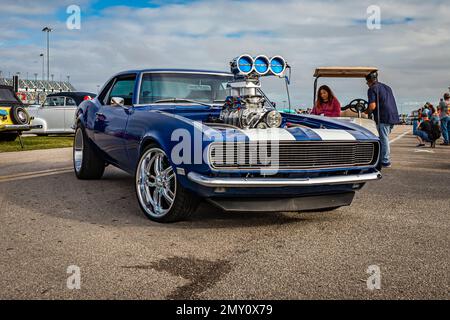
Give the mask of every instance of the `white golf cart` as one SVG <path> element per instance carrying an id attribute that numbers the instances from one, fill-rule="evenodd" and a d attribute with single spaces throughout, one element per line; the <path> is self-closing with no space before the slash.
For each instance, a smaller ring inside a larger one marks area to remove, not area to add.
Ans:
<path id="1" fill-rule="evenodd" d="M 369 130 L 378 136 L 378 132 L 375 121 L 369 118 L 369 117 L 365 112 L 368 108 L 368 104 L 367 100 L 361 98 L 357 98 L 341 108 L 341 117 L 337 118 L 346 121 L 350 121 L 363 127 Z M 319 77 L 320 78 L 361 78 L 365 79 L 366 76 L 373 72 L 379 71 L 378 69 L 373 67 L 321 67 L 316 69 L 314 75 L 315 79 L 314 84 L 314 92 L 313 105 L 315 104 Z"/>

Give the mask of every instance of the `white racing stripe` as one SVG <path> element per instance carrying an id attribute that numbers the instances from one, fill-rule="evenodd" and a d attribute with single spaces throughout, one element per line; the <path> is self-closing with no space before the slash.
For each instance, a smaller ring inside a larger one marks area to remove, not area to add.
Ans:
<path id="1" fill-rule="evenodd" d="M 353 135 L 348 132 L 344 130 L 334 129 L 310 129 L 314 132 L 324 141 L 332 141 L 330 140 L 337 141 L 355 141 L 356 139 Z"/>
<path id="2" fill-rule="evenodd" d="M 295 137 L 288 131 L 286 129 L 278 128 L 269 128 L 265 129 L 250 129 L 242 130 L 243 133 L 248 137 L 250 141 L 277 141 L 275 140 L 282 141 L 296 141 Z"/>

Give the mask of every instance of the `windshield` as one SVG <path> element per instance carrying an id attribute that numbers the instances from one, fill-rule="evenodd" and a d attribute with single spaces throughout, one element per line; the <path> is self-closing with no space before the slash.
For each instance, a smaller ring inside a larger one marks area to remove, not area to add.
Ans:
<path id="1" fill-rule="evenodd" d="M 144 104 L 153 103 L 160 100 L 194 100 L 206 103 L 211 103 L 225 101 L 227 94 L 226 88 L 227 82 L 233 79 L 232 76 L 208 74 L 178 73 L 148 73 L 143 75 L 139 97 L 139 104 Z"/>
<path id="2" fill-rule="evenodd" d="M 0 102 L 6 103 L 6 102 L 10 103 L 15 102 L 19 103 L 21 101 L 18 101 L 14 94 L 11 90 L 4 88 L 0 88 Z"/>

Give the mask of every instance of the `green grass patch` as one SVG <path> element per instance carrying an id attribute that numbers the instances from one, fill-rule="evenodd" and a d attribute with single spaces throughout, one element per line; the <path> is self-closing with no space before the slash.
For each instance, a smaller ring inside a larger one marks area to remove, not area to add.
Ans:
<path id="1" fill-rule="evenodd" d="M 22 138 L 24 146 L 22 150 L 18 137 L 15 141 L 10 142 L 4 141 L 0 141 L 0 153 L 2 152 L 25 151 L 43 149 L 61 148 L 68 147 L 72 147 L 73 143 L 73 136 L 40 136 L 42 137 L 34 136 L 23 136 Z"/>

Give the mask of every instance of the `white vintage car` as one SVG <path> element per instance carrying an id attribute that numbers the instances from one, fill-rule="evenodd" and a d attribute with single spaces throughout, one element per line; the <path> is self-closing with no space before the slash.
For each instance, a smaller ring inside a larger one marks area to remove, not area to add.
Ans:
<path id="1" fill-rule="evenodd" d="M 85 100 L 94 98 L 96 94 L 85 92 L 62 92 L 58 93 L 49 94 L 42 105 L 28 107 L 27 110 L 30 115 L 35 118 L 31 121 L 33 125 L 42 125 L 42 129 L 34 129 L 29 132 L 38 135 L 59 134 L 63 134 L 74 133 L 73 124 L 74 124 L 75 112 L 79 104 Z"/>

